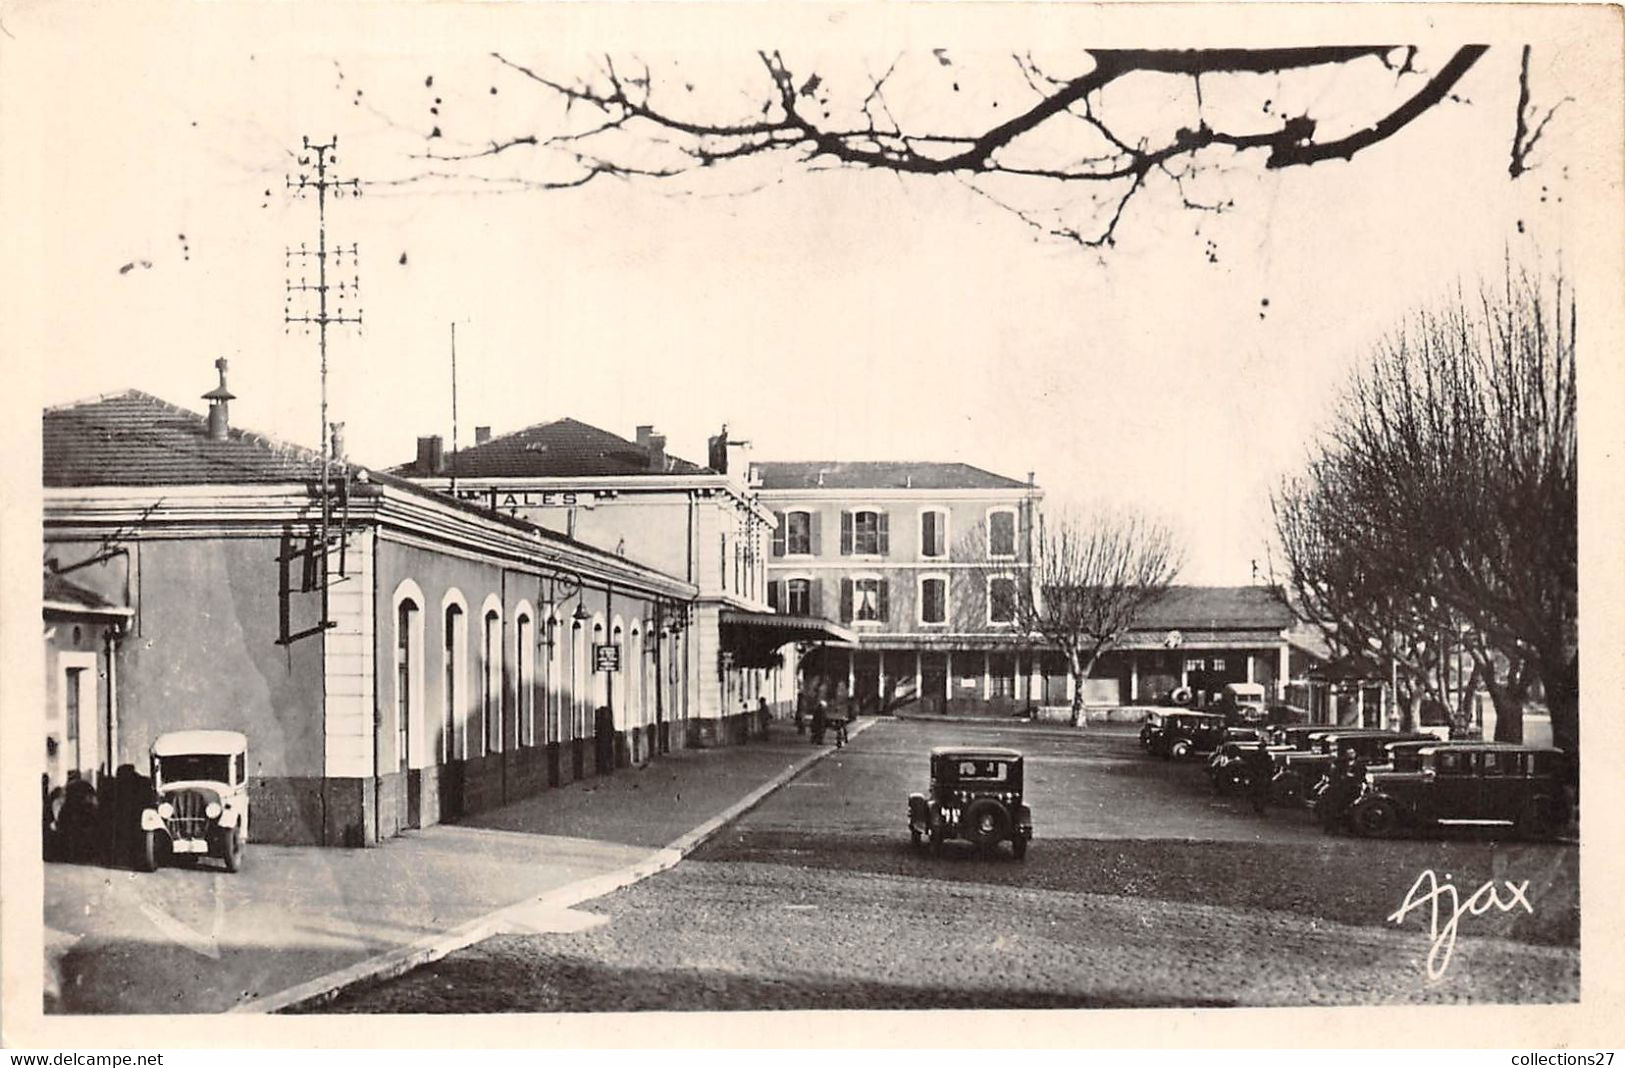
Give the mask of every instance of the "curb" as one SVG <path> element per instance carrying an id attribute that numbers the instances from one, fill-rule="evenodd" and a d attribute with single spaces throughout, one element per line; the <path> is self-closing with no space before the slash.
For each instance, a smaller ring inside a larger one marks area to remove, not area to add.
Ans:
<path id="1" fill-rule="evenodd" d="M 674 866 L 725 826 L 751 809 L 816 762 L 835 751 L 834 746 L 824 746 L 798 760 L 722 812 L 689 831 L 646 858 L 621 869 L 580 880 L 492 912 L 444 932 L 269 995 L 255 998 L 232 1007 L 227 1013 L 274 1013 L 326 1003 L 349 987 L 365 982 L 382 982 L 432 962 L 503 931 L 511 918 L 540 911 L 561 911 L 628 886 Z M 876 722 L 872 717 L 850 727 L 848 739 L 854 738 Z"/>

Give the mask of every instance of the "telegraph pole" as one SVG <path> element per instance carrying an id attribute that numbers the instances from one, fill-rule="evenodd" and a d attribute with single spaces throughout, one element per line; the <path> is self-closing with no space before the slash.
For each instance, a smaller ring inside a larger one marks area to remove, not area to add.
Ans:
<path id="1" fill-rule="evenodd" d="M 317 202 L 318 239 L 313 250 L 304 243 L 286 249 L 285 324 L 317 328 L 320 362 L 321 519 L 320 524 L 322 603 L 322 623 L 327 626 L 328 557 L 332 514 L 330 486 L 333 454 L 328 417 L 328 326 L 361 323 L 357 245 L 329 247 L 325 215 L 328 197 L 360 196 L 358 179 L 336 179 L 331 170 L 336 161 L 336 137 L 317 145 L 303 137 L 298 176 L 286 178 L 287 188 L 301 200 L 314 190 Z M 351 279 L 329 282 L 330 274 L 336 275 L 344 269 L 347 256 Z M 309 281 L 310 260 L 315 263 L 315 282 Z"/>

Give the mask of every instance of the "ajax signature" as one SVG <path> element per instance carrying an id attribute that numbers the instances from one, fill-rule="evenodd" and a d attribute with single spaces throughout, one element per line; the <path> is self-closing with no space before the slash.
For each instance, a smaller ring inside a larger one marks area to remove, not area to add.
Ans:
<path id="1" fill-rule="evenodd" d="M 1532 915 L 1534 911 L 1526 896 L 1529 880 L 1517 883 L 1502 880 L 1507 895 L 1503 897 L 1494 880 L 1485 882 L 1463 901 L 1448 872 L 1441 881 L 1431 869 L 1422 872 L 1412 885 L 1399 909 L 1386 918 L 1399 926 L 1413 910 L 1428 909 L 1430 940 L 1427 968 L 1429 980 L 1441 979 L 1449 965 L 1456 941 L 1458 924 L 1463 915 L 1480 916 L 1493 910 L 1503 913 L 1520 908 Z"/>

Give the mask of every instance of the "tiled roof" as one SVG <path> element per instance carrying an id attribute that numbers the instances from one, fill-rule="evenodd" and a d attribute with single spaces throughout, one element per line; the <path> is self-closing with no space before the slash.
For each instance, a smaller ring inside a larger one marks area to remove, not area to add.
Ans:
<path id="1" fill-rule="evenodd" d="M 651 470 L 650 451 L 635 442 L 574 419 L 566 418 L 539 424 L 493 438 L 481 444 L 459 448 L 453 457 L 448 450 L 442 475 L 465 478 L 498 477 L 582 477 L 626 475 L 686 475 L 710 473 L 709 469 L 669 455 L 665 471 Z M 428 473 L 418 470 L 415 460 L 390 468 L 390 473 L 404 477 L 421 477 Z"/>
<path id="2" fill-rule="evenodd" d="M 138 390 L 129 390 L 88 401 L 46 409 L 43 419 L 43 484 L 48 487 L 298 482 L 319 479 L 320 454 L 236 428 L 229 429 L 227 441 L 210 441 L 205 417 Z"/>
<path id="3" fill-rule="evenodd" d="M 829 461 L 758 461 L 753 464 L 760 477 L 762 490 L 817 489 L 844 489 L 865 490 L 888 489 L 1025 489 L 1028 484 L 961 463 L 886 461 L 841 462 Z"/>
<path id="4" fill-rule="evenodd" d="M 1226 630 L 1249 629 L 1278 631 L 1294 626 L 1295 619 L 1289 607 L 1280 600 L 1276 591 L 1266 586 L 1215 587 L 1205 586 L 1173 586 L 1154 604 L 1146 608 L 1135 622 L 1134 630 Z"/>
<path id="5" fill-rule="evenodd" d="M 231 428 L 225 441 L 209 440 L 206 417 L 134 389 L 44 410 L 43 485 L 47 487 L 268 484 L 298 482 L 320 485 L 320 453 L 246 430 Z M 523 520 L 457 500 L 401 477 L 368 469 L 368 482 L 420 497 L 540 539 L 566 545 L 624 567 L 657 574 L 656 569 Z M 363 469 L 352 463 L 332 465 L 335 478 L 348 469 L 352 477 Z"/>
<path id="6" fill-rule="evenodd" d="M 116 607 L 99 595 L 72 582 L 48 568 L 43 568 L 43 601 L 52 604 L 77 606 L 90 610 L 104 610 Z"/>

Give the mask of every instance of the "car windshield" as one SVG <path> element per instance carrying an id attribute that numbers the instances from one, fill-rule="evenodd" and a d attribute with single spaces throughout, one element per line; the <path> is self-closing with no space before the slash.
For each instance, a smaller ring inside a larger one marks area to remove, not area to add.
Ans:
<path id="1" fill-rule="evenodd" d="M 154 758 L 154 777 L 159 782 L 208 781 L 229 782 L 228 767 L 230 757 L 222 754 L 186 754 Z"/>

